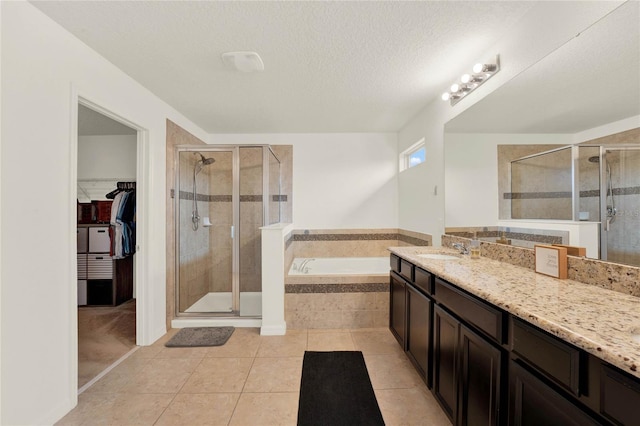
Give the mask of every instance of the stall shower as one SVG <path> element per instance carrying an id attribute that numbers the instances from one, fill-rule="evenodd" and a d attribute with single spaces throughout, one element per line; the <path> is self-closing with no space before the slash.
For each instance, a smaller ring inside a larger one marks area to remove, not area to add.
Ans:
<path id="1" fill-rule="evenodd" d="M 174 200 L 176 223 L 176 317 L 260 317 L 262 292 L 261 273 L 261 226 L 280 222 L 280 161 L 269 145 L 211 146 L 176 146 L 176 178 Z"/>
<path id="2" fill-rule="evenodd" d="M 624 144 L 581 144 L 559 148 L 511 161 L 511 219 L 570 220 L 600 222 L 600 258 L 607 261 L 640 266 L 640 180 L 640 141 L 633 140 Z"/>

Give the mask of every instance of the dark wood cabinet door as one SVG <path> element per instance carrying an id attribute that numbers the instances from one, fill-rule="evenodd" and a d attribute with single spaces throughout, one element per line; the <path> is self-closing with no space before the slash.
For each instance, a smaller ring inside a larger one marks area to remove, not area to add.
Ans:
<path id="1" fill-rule="evenodd" d="M 430 365 L 429 361 L 430 355 L 430 338 L 432 307 L 432 302 L 429 298 L 418 291 L 410 285 L 407 286 L 407 321 L 406 340 L 407 354 L 413 362 L 425 382 L 430 388 Z"/>
<path id="2" fill-rule="evenodd" d="M 404 280 L 392 273 L 390 277 L 390 321 L 389 325 L 390 329 L 404 350 L 406 350 L 405 341 L 406 309 L 406 284 Z"/>
<path id="3" fill-rule="evenodd" d="M 510 384 L 509 401 L 509 424 L 517 426 L 538 426 L 542 425 L 549 426 L 556 425 L 561 426 L 576 425 L 594 425 L 599 424 L 581 409 L 568 399 L 527 370 L 517 362 L 512 360 L 509 364 L 509 380 Z"/>
<path id="4" fill-rule="evenodd" d="M 459 379 L 458 425 L 498 425 L 502 423 L 501 418 L 502 366 L 503 354 L 501 350 L 466 327 L 461 325 L 460 332 L 460 355 L 461 359 Z"/>
<path id="5" fill-rule="evenodd" d="M 457 365 L 458 351 L 459 321 L 438 306 L 435 306 L 433 324 L 434 328 L 433 343 L 433 393 L 443 409 L 453 423 L 456 424 L 457 384 Z"/>

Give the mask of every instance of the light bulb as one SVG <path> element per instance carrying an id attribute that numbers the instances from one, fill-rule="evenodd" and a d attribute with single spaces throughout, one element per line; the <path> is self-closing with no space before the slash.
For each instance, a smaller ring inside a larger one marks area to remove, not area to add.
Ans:
<path id="1" fill-rule="evenodd" d="M 474 73 L 480 73 L 482 72 L 484 68 L 484 64 L 480 63 L 478 63 L 474 65 L 473 70 Z"/>
<path id="2" fill-rule="evenodd" d="M 441 100 L 448 101 L 450 98 L 450 93 L 448 92 L 444 92 L 446 93 L 443 93 L 441 97 L 443 99 Z"/>
<path id="3" fill-rule="evenodd" d="M 453 91 L 454 93 L 459 91 L 459 85 L 457 84 L 453 84 L 450 89 L 452 93 Z"/>
<path id="4" fill-rule="evenodd" d="M 461 82 L 464 83 L 469 83 L 471 80 L 471 76 L 468 74 L 464 74 L 461 78 Z"/>

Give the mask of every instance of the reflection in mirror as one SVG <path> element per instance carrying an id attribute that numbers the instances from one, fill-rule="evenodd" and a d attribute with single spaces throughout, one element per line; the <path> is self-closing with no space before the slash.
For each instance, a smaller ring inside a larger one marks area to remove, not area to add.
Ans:
<path id="1" fill-rule="evenodd" d="M 572 163 L 572 150 L 570 146 L 537 154 L 518 159 L 511 162 L 511 194 L 506 194 L 511 201 L 511 219 L 544 219 L 571 220 L 573 216 L 572 202 L 573 188 Z"/>
<path id="2" fill-rule="evenodd" d="M 463 232 L 463 228 L 484 229 L 496 231 L 495 241 L 507 229 L 528 229 L 532 235 L 547 230 L 570 232 L 571 243 L 589 247 L 587 256 L 622 263 L 640 265 L 640 175 L 640 166 L 628 147 L 640 147 L 640 32 L 637 23 L 640 19 L 640 5 L 636 2 L 625 2 L 615 10 L 531 67 L 447 123 L 445 127 L 445 232 Z M 580 143 L 579 148 L 562 150 L 545 156 L 526 156 Z M 512 244 L 518 244 L 518 238 L 513 238 Z"/>

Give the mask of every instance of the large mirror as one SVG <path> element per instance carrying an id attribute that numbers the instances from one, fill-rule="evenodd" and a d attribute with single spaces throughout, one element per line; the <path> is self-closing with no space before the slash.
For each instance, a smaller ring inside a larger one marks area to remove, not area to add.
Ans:
<path id="1" fill-rule="evenodd" d="M 496 239 L 511 240 L 504 230 L 543 230 L 535 233 L 548 237 L 550 241 L 576 244 L 589 247 L 587 256 L 619 263 L 640 265 L 640 141 L 640 5 L 636 2 L 626 2 L 577 36 L 447 123 L 445 127 L 445 226 L 447 234 L 464 230 L 489 230 Z M 527 237 L 521 240 L 527 246 Z"/>

